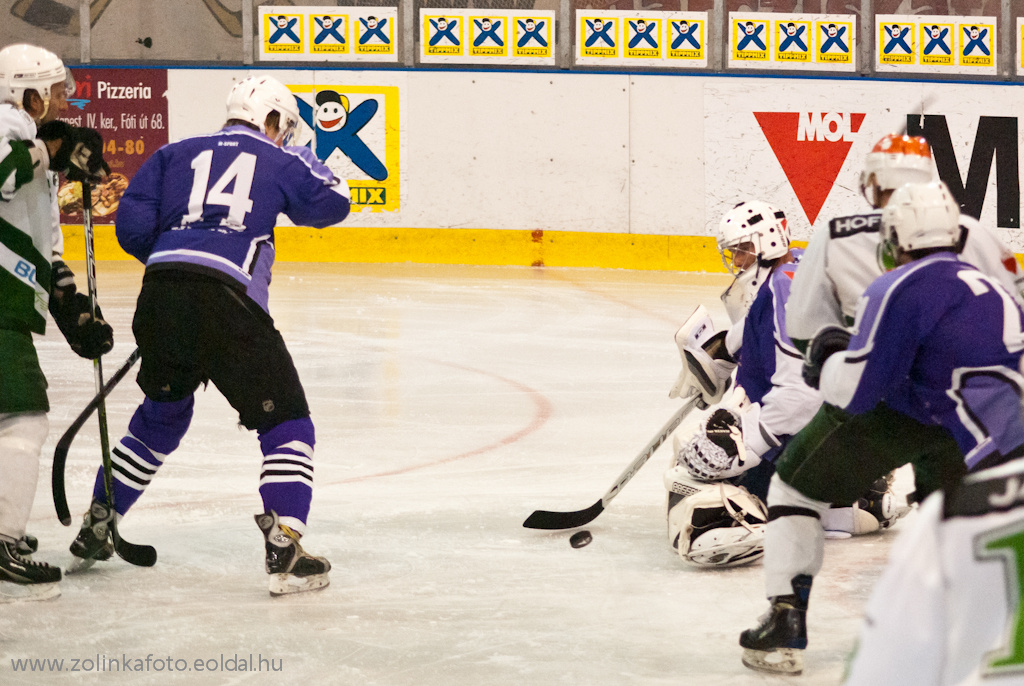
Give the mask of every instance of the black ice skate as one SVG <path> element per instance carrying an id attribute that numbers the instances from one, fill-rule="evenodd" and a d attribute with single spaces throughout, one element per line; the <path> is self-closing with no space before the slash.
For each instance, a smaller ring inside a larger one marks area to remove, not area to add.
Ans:
<path id="1" fill-rule="evenodd" d="M 38 550 L 38 540 L 35 536 L 28 534 L 24 534 L 16 543 L 17 552 L 24 558 L 30 559 L 31 555 Z"/>
<path id="2" fill-rule="evenodd" d="M 799 674 L 803 671 L 802 654 L 807 645 L 806 614 L 812 577 L 808 575 L 798 575 L 791 580 L 794 593 L 771 598 L 771 608 L 761 617 L 759 626 L 742 632 L 739 643 L 744 649 L 742 660 L 744 665 L 756 670 L 774 673 Z"/>
<path id="3" fill-rule="evenodd" d="M 331 568 L 329 561 L 322 557 L 312 556 L 305 552 L 299 543 L 300 534 L 279 522 L 277 514 L 273 510 L 255 516 L 255 521 L 263 533 L 266 543 L 266 570 L 270 577 L 269 589 L 272 596 L 277 596 L 325 588 L 329 583 L 328 573 Z"/>
<path id="4" fill-rule="evenodd" d="M 97 561 L 104 561 L 110 559 L 114 551 L 109 524 L 113 518 L 113 512 L 107 504 L 95 499 L 83 519 L 83 523 L 78 535 L 70 547 L 70 551 L 75 558 L 69 568 L 69 572 L 81 571 L 90 567 Z"/>
<path id="5" fill-rule="evenodd" d="M 61 570 L 45 563 L 32 561 L 24 558 L 18 551 L 18 542 L 3 537 L 0 541 L 0 603 L 54 598 L 60 595 L 60 589 L 58 583 L 62 577 Z"/>

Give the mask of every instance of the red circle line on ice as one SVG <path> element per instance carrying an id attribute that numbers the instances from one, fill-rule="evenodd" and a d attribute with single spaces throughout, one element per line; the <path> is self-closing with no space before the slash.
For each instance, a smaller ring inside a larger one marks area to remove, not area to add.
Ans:
<path id="1" fill-rule="evenodd" d="M 431 362 L 461 370 L 490 377 L 510 386 L 527 395 L 533 402 L 535 411 L 532 419 L 527 426 L 496 441 L 480 447 L 454 455 L 396 469 L 327 482 L 322 485 L 333 485 L 359 482 L 374 478 L 399 475 L 476 456 L 513 443 L 536 431 L 544 425 L 552 414 L 552 403 L 539 391 L 512 379 L 481 369 L 460 364 L 431 359 Z"/>

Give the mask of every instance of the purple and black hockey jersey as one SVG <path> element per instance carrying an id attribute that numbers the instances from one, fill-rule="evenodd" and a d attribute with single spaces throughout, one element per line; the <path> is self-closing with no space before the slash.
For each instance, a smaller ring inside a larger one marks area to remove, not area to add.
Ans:
<path id="1" fill-rule="evenodd" d="M 116 234 L 122 249 L 146 264 L 147 270 L 178 269 L 197 271 L 238 283 L 254 301 L 267 311 L 268 290 L 275 253 L 274 229 L 281 212 L 297 225 L 321 228 L 338 223 L 348 215 L 350 207 L 348 189 L 306 148 L 279 148 L 265 136 L 244 126 L 229 126 L 216 133 L 189 138 L 162 147 L 146 161 L 130 183 L 117 211 Z"/>
<path id="2" fill-rule="evenodd" d="M 950 431 L 964 454 L 969 469 L 990 457 L 1006 456 L 1024 447 L 1024 414 L 1020 403 L 1024 379 L 1019 372 L 1024 341 L 1021 309 L 1000 284 L 950 253 L 942 252 L 920 259 L 879 277 L 868 288 L 859 304 L 854 334 L 847 351 L 831 356 L 822 370 L 821 388 L 825 401 L 856 414 L 870 410 L 879 402 L 924 424 L 939 425 Z"/>

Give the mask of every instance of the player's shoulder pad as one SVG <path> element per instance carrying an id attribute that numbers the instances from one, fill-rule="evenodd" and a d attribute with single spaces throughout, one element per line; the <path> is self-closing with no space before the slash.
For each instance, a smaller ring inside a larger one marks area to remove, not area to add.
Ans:
<path id="1" fill-rule="evenodd" d="M 1014 465 L 1010 462 L 978 474 L 979 477 L 984 473 L 993 472 L 985 478 L 969 477 L 951 491 L 945 494 L 943 513 L 943 518 L 980 516 L 993 512 L 997 512 L 1024 507 L 1024 473 L 1019 465 Z"/>
<path id="2" fill-rule="evenodd" d="M 829 223 L 829 229 L 830 237 L 834 239 L 846 237 L 860 233 L 878 233 L 881 227 L 881 213 L 877 212 L 868 213 L 832 218 Z"/>

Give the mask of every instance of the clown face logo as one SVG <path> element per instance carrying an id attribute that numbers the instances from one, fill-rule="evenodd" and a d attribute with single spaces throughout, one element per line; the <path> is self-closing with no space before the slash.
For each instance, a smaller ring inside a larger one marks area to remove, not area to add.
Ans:
<path id="1" fill-rule="evenodd" d="M 899 38 L 901 34 L 901 28 L 897 25 L 892 25 L 889 30 L 891 37 L 895 38 Z"/>
<path id="2" fill-rule="evenodd" d="M 977 26 L 972 26 L 970 29 L 970 35 L 971 39 L 976 40 L 979 38 L 980 32 Z"/>
<path id="3" fill-rule="evenodd" d="M 594 20 L 593 25 L 594 31 L 599 32 L 603 29 L 603 21 L 599 18 Z"/>
<path id="4" fill-rule="evenodd" d="M 492 26 L 492 21 L 488 18 L 484 18 L 481 23 L 481 26 L 484 31 L 490 31 Z"/>
<path id="5" fill-rule="evenodd" d="M 788 36 L 792 36 L 796 35 L 796 29 L 795 24 L 791 22 L 786 25 L 785 31 Z"/>
<path id="6" fill-rule="evenodd" d="M 941 34 L 940 29 L 936 26 L 933 25 L 929 31 L 931 39 L 936 39 L 940 38 Z"/>
<path id="7" fill-rule="evenodd" d="M 444 31 L 447 27 L 448 23 L 446 19 L 444 18 L 439 18 L 437 22 L 437 26 L 439 30 Z"/>
<path id="8" fill-rule="evenodd" d="M 280 15 L 276 20 L 276 25 L 278 29 L 284 29 L 288 27 L 288 23 L 286 17 Z"/>
<path id="9" fill-rule="evenodd" d="M 331 29 L 333 26 L 333 22 L 332 18 L 328 16 L 324 16 L 322 21 L 323 29 Z"/>
<path id="10" fill-rule="evenodd" d="M 536 30 L 536 24 L 534 19 L 528 17 L 525 24 L 527 31 L 532 32 Z"/>
<path id="11" fill-rule="evenodd" d="M 376 29 L 378 24 L 378 20 L 375 16 L 371 16 L 366 19 L 366 24 L 369 29 Z"/>
<path id="12" fill-rule="evenodd" d="M 317 107 L 314 117 L 317 128 L 330 132 L 337 131 L 343 128 L 348 118 L 348 99 L 332 91 L 321 91 L 316 97 Z"/>
<path id="13" fill-rule="evenodd" d="M 829 24 L 827 28 L 827 34 L 830 38 L 834 38 L 838 32 L 837 27 L 833 24 Z"/>

